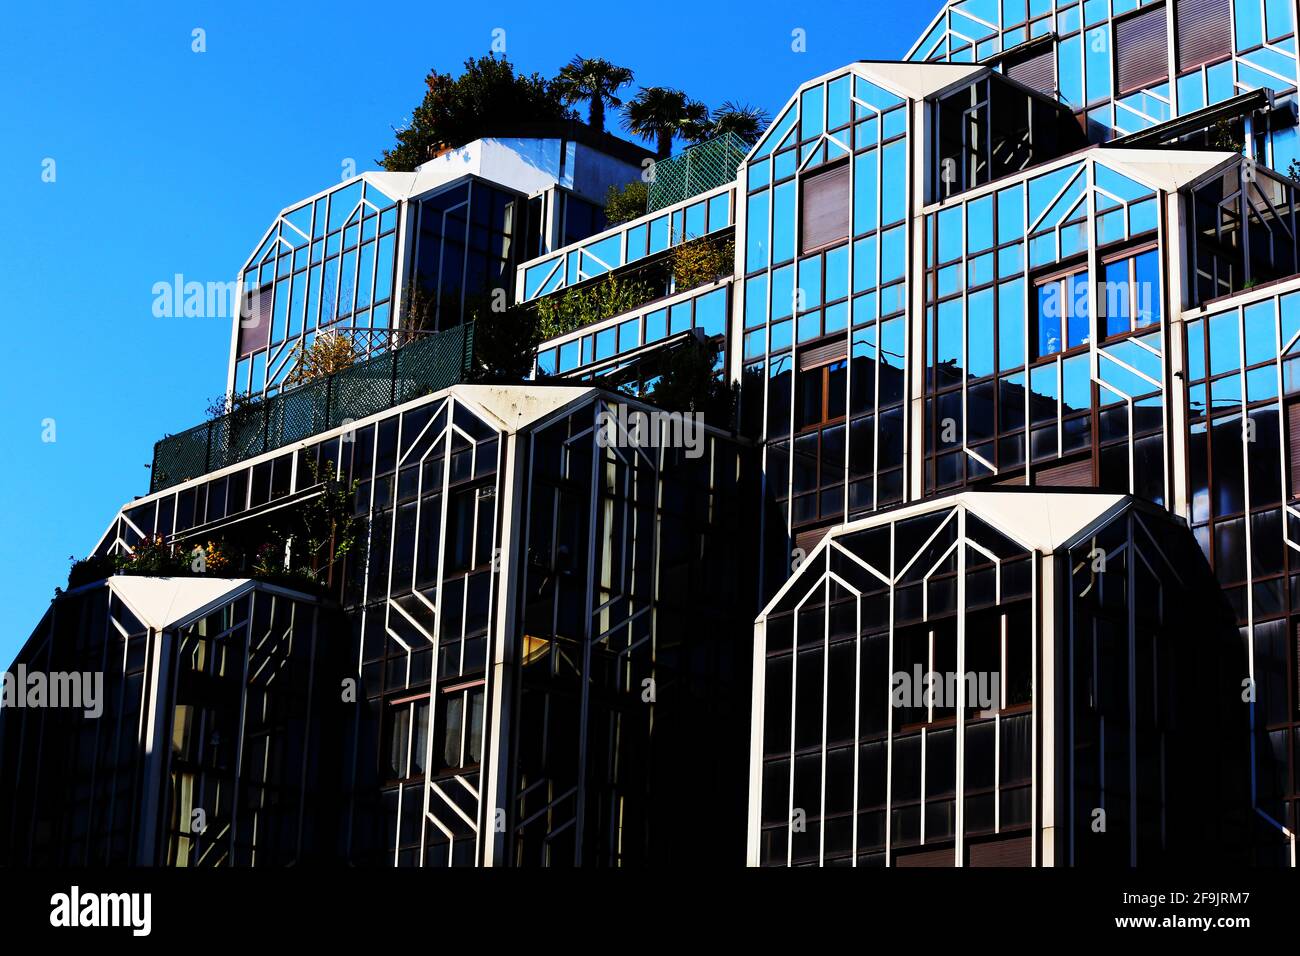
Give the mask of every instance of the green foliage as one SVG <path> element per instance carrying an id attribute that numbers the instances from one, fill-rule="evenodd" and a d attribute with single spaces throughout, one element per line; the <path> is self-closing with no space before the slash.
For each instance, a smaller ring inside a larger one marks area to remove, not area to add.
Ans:
<path id="1" fill-rule="evenodd" d="M 623 104 L 616 94 L 619 89 L 633 80 L 633 72 L 628 68 L 617 66 L 605 59 L 576 57 L 562 69 L 552 83 L 568 104 L 587 102 L 589 106 L 589 125 L 598 132 L 604 132 L 605 111 L 607 106 L 619 107 Z"/>
<path id="2" fill-rule="evenodd" d="M 531 373 L 537 346 L 541 340 L 540 325 L 537 313 L 530 308 L 516 306 L 500 311 L 493 310 L 488 302 L 474 307 L 474 350 L 472 376 L 476 382 L 516 383 L 526 381 Z"/>
<path id="3" fill-rule="evenodd" d="M 320 485 L 320 492 L 295 511 L 288 531 L 293 566 L 286 569 L 308 575 L 311 579 L 319 581 L 322 575 L 331 578 L 334 565 L 352 551 L 356 544 L 358 525 L 353 506 L 355 491 L 360 482 L 354 481 L 350 487 L 337 477 L 334 461 L 319 466 L 309 458 L 307 463 L 313 485 Z"/>
<path id="4" fill-rule="evenodd" d="M 705 238 L 681 244 L 674 248 L 671 259 L 671 266 L 676 291 L 683 291 L 714 280 L 733 271 L 735 262 L 735 251 L 734 240 L 715 242 Z"/>
<path id="5" fill-rule="evenodd" d="M 697 141 L 702 141 L 729 133 L 734 134 L 750 146 L 756 143 L 770 122 L 770 115 L 760 108 L 727 100 L 710 118 L 699 131 Z"/>
<path id="6" fill-rule="evenodd" d="M 634 219 L 646 213 L 648 202 L 648 185 L 639 178 L 626 184 L 622 188 L 612 185 L 608 188 L 605 204 L 605 213 L 608 224 L 612 226 Z"/>
<path id="7" fill-rule="evenodd" d="M 67 587 L 73 588 L 117 574 L 149 576 L 231 576 L 242 572 L 267 581 L 299 587 L 332 584 L 334 566 L 357 546 L 358 522 L 353 510 L 357 481 L 348 487 L 336 477 L 333 461 L 319 467 L 309 459 L 306 463 L 314 483 L 320 486 L 319 493 L 299 506 L 285 511 L 285 523 L 266 531 L 268 538 L 245 558 L 236 547 L 225 541 L 178 541 L 159 534 L 147 536 L 126 553 L 72 560 Z M 196 560 L 202 548 L 203 562 Z"/>
<path id="8" fill-rule="evenodd" d="M 167 542 L 163 535 L 156 534 L 142 539 L 119 564 L 118 570 L 124 573 L 140 575 L 163 576 L 189 573 L 191 565 L 188 554 L 181 548 Z"/>
<path id="9" fill-rule="evenodd" d="M 229 395 L 222 393 L 210 399 L 205 410 L 205 415 L 208 420 L 218 419 L 228 414 L 237 415 L 251 414 L 260 406 L 262 399 L 248 394 L 236 393 Z"/>
<path id="10" fill-rule="evenodd" d="M 702 414 L 707 424 L 730 431 L 734 423 L 736 392 L 730 385 L 714 373 L 715 353 L 706 343 L 696 341 L 687 343 L 668 352 L 664 360 L 659 379 L 646 397 L 652 403 L 668 411 L 696 412 Z"/>
<path id="11" fill-rule="evenodd" d="M 327 330 L 317 334 L 309 346 L 304 347 L 301 340 L 291 348 L 290 359 L 294 364 L 285 380 L 287 384 L 297 384 L 332 375 L 352 367 L 357 359 L 356 349 L 350 337 L 335 330 Z"/>
<path id="12" fill-rule="evenodd" d="M 1230 120 L 1220 120 L 1210 129 L 1208 137 L 1210 148 L 1241 153 L 1244 149 L 1245 144 L 1236 126 Z"/>
<path id="13" fill-rule="evenodd" d="M 119 561 L 117 557 L 112 555 L 94 556 L 83 559 L 78 559 L 74 556 L 70 556 L 71 567 L 68 578 L 68 588 L 73 589 L 85 584 L 104 579 L 116 573 Z"/>
<path id="14" fill-rule="evenodd" d="M 440 147 L 458 147 L 515 123 L 573 119 L 575 115 L 565 104 L 560 88 L 537 73 L 518 76 L 507 58 L 489 54 L 476 59 L 466 59 L 462 73 L 457 79 L 432 69 L 426 77 L 426 91 L 422 102 L 413 112 L 410 124 L 396 132 L 396 144 L 381 155 L 379 162 L 388 171 L 411 171 L 430 158 L 434 150 Z"/>
<path id="15" fill-rule="evenodd" d="M 665 159 L 670 156 L 673 139 L 677 136 L 692 140 L 699 138 L 709 121 L 709 110 L 703 103 L 690 99 L 683 91 L 662 87 L 642 88 L 624 107 L 624 123 L 629 132 L 656 143 L 657 158 Z"/>
<path id="16" fill-rule="evenodd" d="M 627 280 L 610 275 L 603 280 L 584 289 L 574 289 L 539 300 L 537 304 L 541 340 L 553 338 L 636 307 L 651 299 L 655 293 L 646 282 Z"/>

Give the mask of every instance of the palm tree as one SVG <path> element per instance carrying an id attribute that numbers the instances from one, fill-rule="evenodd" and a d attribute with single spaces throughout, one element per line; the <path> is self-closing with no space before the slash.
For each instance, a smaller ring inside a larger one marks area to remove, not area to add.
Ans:
<path id="1" fill-rule="evenodd" d="M 617 66 L 602 58 L 584 58 L 576 55 L 573 60 L 561 69 L 554 82 L 566 102 L 572 104 L 585 101 L 589 104 L 589 124 L 596 132 L 603 132 L 606 106 L 620 107 L 623 103 L 616 94 L 619 89 L 633 80 L 633 72 L 628 68 Z"/>
<path id="2" fill-rule="evenodd" d="M 623 107 L 625 127 L 636 136 L 656 141 L 658 159 L 665 159 L 670 156 L 674 137 L 696 138 L 709 120 L 709 109 L 701 102 L 689 99 L 683 91 L 661 87 L 643 87 L 631 101 Z"/>
<path id="3" fill-rule="evenodd" d="M 714 114 L 706 130 L 708 137 L 719 136 L 729 132 L 735 134 L 747 144 L 752 146 L 759 138 L 770 122 L 770 115 L 760 108 L 727 100 Z"/>

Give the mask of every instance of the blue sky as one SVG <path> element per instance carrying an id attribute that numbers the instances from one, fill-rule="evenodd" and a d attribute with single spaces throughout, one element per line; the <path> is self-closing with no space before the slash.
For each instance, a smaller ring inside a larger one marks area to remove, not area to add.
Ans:
<path id="1" fill-rule="evenodd" d="M 147 492 L 153 442 L 201 421 L 207 401 L 224 389 L 230 331 L 227 319 L 154 318 L 152 287 L 180 273 L 189 281 L 229 281 L 280 208 L 338 182 L 347 159 L 366 171 L 419 100 L 428 69 L 457 73 L 463 60 L 489 51 L 494 28 L 505 30 L 506 54 L 520 70 L 552 75 L 575 54 L 605 57 L 635 70 L 638 85 L 674 85 L 715 107 L 730 98 L 776 111 L 801 81 L 857 59 L 900 59 L 940 4 L 642 3 L 402 4 L 223 2 L 60 2 L 8 4 L 0 45 L 1 97 L 0 252 L 7 288 L 3 310 L 8 366 L 1 377 L 0 578 L 0 666 L 11 660 L 66 577 L 69 555 L 88 553 L 122 503 Z M 791 51 L 795 29 L 805 30 L 806 52 Z M 192 51 L 194 29 L 204 30 L 206 52 Z M 42 181 L 52 159 L 54 181 Z"/>

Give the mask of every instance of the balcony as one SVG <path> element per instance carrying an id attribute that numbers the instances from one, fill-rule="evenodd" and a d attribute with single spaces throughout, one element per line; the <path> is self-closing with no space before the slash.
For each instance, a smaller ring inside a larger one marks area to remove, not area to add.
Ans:
<path id="1" fill-rule="evenodd" d="M 574 286 L 638 262 L 652 261 L 685 242 L 729 229 L 734 225 L 735 205 L 732 184 L 728 184 L 707 193 L 687 200 L 673 207 L 620 224 L 592 237 L 521 264 L 516 269 L 518 301 L 528 302 Z"/>
<path id="2" fill-rule="evenodd" d="M 467 380 L 473 356 L 473 322 L 429 334 L 336 373 L 313 380 L 268 399 L 245 406 L 180 433 L 163 438 L 155 444 L 150 493 L 158 491 L 367 416 Z"/>
<path id="3" fill-rule="evenodd" d="M 677 156 L 656 163 L 654 180 L 649 184 L 647 212 L 652 213 L 700 194 L 732 183 L 736 177 L 737 169 L 751 148 L 746 142 L 734 133 L 725 134 L 687 148 Z"/>

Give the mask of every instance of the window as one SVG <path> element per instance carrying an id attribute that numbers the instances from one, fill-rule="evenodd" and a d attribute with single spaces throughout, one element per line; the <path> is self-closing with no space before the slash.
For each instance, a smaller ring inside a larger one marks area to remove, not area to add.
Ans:
<path id="1" fill-rule="evenodd" d="M 844 163 L 834 167 L 819 170 L 803 179 L 800 212 L 800 238 L 802 251 L 807 252 L 846 239 L 849 233 L 849 165 Z M 898 183 L 895 188 L 902 189 L 904 184 Z"/>
<path id="2" fill-rule="evenodd" d="M 564 204 L 564 238 L 563 245 L 568 245 L 593 236 L 605 228 L 605 219 L 603 208 L 588 202 L 568 191 L 562 193 Z"/>
<path id="3" fill-rule="evenodd" d="M 1115 23 L 1115 49 L 1117 92 L 1122 95 L 1151 87 L 1166 81 L 1168 73 L 1168 57 L 1165 7 L 1161 5 Z"/>
<path id="4" fill-rule="evenodd" d="M 390 703 L 387 718 L 386 748 L 387 762 L 385 770 L 388 779 L 404 779 L 423 774 L 428 728 L 429 698 L 426 696 Z"/>
<path id="5" fill-rule="evenodd" d="M 1179 0 L 1175 9 L 1177 24 L 1177 64 L 1180 72 L 1192 69 L 1228 56 L 1231 52 L 1232 0 Z"/>
<path id="6" fill-rule="evenodd" d="M 1153 248 L 1136 254 L 1128 253 L 1121 257 L 1112 259 L 1104 264 L 1104 294 L 1100 302 L 1105 315 L 1107 336 L 1117 335 L 1158 323 L 1162 314 L 1157 249 Z"/>
<path id="7" fill-rule="evenodd" d="M 838 358 L 826 364 L 801 368 L 797 379 L 796 424 L 799 433 L 793 443 L 792 502 L 791 521 L 796 526 L 830 518 L 842 517 L 844 508 L 845 456 L 847 401 L 847 359 L 841 350 Z M 818 349 L 808 349 L 803 360 L 824 361 L 826 356 L 817 356 Z M 836 343 L 834 347 L 843 349 L 843 343 Z"/>
<path id="8" fill-rule="evenodd" d="M 457 769 L 476 766 L 480 763 L 483 720 L 484 681 L 480 679 L 471 683 L 444 688 L 439 697 L 439 736 L 436 742 L 441 765 L 445 769 Z"/>
<path id="9" fill-rule="evenodd" d="M 1008 58 L 1005 64 L 1005 76 L 1039 92 L 1051 94 L 1056 91 L 1055 60 L 1055 43 L 1049 42 L 1041 44 L 1035 44 L 1033 48 Z"/>
<path id="10" fill-rule="evenodd" d="M 1090 294 L 1087 270 L 1041 280 L 1037 286 L 1036 334 L 1037 357 L 1042 358 L 1087 344 L 1090 334 Z"/>
<path id="11" fill-rule="evenodd" d="M 241 319 L 239 333 L 239 355 L 244 356 L 264 348 L 268 345 L 272 318 L 272 307 L 273 297 L 269 287 L 264 290 L 259 288 L 246 291 L 244 306 L 241 312 Z"/>
<path id="12" fill-rule="evenodd" d="M 797 428 L 801 430 L 844 418 L 847 411 L 847 358 L 840 358 L 836 361 L 819 367 L 800 370 L 797 415 Z"/>

